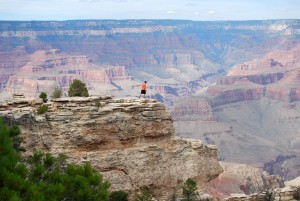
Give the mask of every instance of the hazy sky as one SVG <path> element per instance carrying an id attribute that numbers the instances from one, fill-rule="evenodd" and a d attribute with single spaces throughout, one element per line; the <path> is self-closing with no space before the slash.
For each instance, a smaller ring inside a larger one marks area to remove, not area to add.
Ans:
<path id="1" fill-rule="evenodd" d="M 83 19 L 185 19 L 206 21 L 209 20 L 230 20 L 285 19 L 300 19 L 300 0 L 0 0 L 0 20 L 60 20 Z"/>

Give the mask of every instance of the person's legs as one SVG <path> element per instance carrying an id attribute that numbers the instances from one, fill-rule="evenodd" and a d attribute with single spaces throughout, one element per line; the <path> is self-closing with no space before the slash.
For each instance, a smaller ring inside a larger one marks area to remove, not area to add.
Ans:
<path id="1" fill-rule="evenodd" d="M 139 98 L 143 95 L 145 99 L 146 94 L 146 91 L 145 90 L 141 90 L 141 94 L 140 94 Z"/>

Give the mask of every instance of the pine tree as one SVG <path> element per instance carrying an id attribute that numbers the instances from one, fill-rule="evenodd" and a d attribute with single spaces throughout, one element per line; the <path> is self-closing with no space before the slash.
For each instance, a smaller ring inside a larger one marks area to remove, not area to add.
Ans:
<path id="1" fill-rule="evenodd" d="M 195 181 L 192 179 L 190 178 L 186 180 L 182 189 L 183 201 L 193 201 L 195 200 L 197 195 L 198 195 L 197 190 L 197 185 Z"/>
<path id="2" fill-rule="evenodd" d="M 68 91 L 68 95 L 71 97 L 76 97 L 74 96 L 83 97 L 87 97 L 89 96 L 88 91 L 86 85 L 86 84 L 79 80 L 75 79 L 71 84 L 69 89 Z"/>
<path id="3" fill-rule="evenodd" d="M 107 201 L 109 196 L 108 189 L 110 185 L 107 181 L 103 180 L 102 176 L 93 169 L 90 163 L 86 163 L 81 165 L 66 162 L 66 156 L 62 154 L 56 157 L 48 153 L 44 153 L 39 151 L 34 153 L 32 156 L 27 159 L 25 163 L 20 162 L 20 155 L 14 147 L 12 138 L 19 134 L 19 129 L 15 126 L 9 128 L 4 125 L 2 120 L 0 117 L 0 200 L 15 201 L 43 201 L 78 200 L 101 201 Z"/>
<path id="4" fill-rule="evenodd" d="M 14 149 L 13 144 L 12 138 L 19 134 L 19 130 L 15 126 L 10 128 L 6 127 L 3 122 L 2 118 L 0 118 L 0 200 L 20 200 L 20 191 L 24 189 L 26 185 L 25 179 L 26 179 L 27 170 L 25 166 L 19 163 L 20 156 L 18 152 Z"/>
<path id="5" fill-rule="evenodd" d="M 41 98 L 45 104 L 48 100 L 47 97 L 47 94 L 44 92 L 41 92 L 40 96 L 39 94 L 39 98 Z"/>
<path id="6" fill-rule="evenodd" d="M 62 94 L 62 89 L 58 87 L 55 87 L 53 92 L 51 98 L 61 98 L 63 93 Z"/>

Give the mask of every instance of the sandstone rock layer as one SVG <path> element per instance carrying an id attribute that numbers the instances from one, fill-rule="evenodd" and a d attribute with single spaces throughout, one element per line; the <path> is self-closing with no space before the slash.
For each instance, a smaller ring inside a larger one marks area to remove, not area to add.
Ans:
<path id="1" fill-rule="evenodd" d="M 88 161 L 112 183 L 111 190 L 125 190 L 133 193 L 142 187 L 148 187 L 152 189 L 156 197 L 165 197 L 169 195 L 177 188 L 181 188 L 181 184 L 188 178 L 193 178 L 197 181 L 198 185 L 203 187 L 206 183 L 220 174 L 222 169 L 217 160 L 217 148 L 213 145 L 206 146 L 199 140 L 182 140 L 174 137 L 175 132 L 171 117 L 166 111 L 164 105 L 154 100 L 144 99 L 97 97 L 79 98 L 68 98 L 54 99 L 48 104 L 49 110 L 44 114 L 37 114 L 35 109 L 42 104 L 40 100 L 30 100 L 22 98 L 12 100 L 0 104 L 0 114 L 4 116 L 7 121 L 12 120 L 21 126 L 23 145 L 27 151 L 25 156 L 36 150 L 43 150 L 55 154 L 64 153 L 69 156 L 69 160 L 78 163 Z"/>

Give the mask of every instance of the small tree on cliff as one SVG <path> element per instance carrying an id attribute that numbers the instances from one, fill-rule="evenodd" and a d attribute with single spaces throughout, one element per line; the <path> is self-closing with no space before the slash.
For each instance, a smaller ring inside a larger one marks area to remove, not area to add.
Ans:
<path id="1" fill-rule="evenodd" d="M 27 161 L 26 165 L 19 160 L 20 158 L 19 154 L 14 147 L 12 138 L 19 134 L 19 129 L 15 126 L 9 128 L 5 126 L 0 117 L 0 200 L 15 201 L 45 201 L 78 200 L 101 201 L 107 201 L 109 196 L 108 191 L 110 184 L 102 179 L 102 176 L 93 169 L 89 163 L 83 165 L 71 164 L 66 163 L 66 156 L 62 155 L 55 157 L 50 154 L 46 154 L 42 152 L 37 152 L 31 157 Z"/>
<path id="2" fill-rule="evenodd" d="M 71 84 L 69 89 L 68 91 L 68 95 L 71 97 L 76 97 L 74 96 L 81 97 L 88 97 L 89 95 L 86 85 L 86 84 L 79 80 L 75 79 Z"/>
<path id="3" fill-rule="evenodd" d="M 53 92 L 51 98 L 61 98 L 62 96 L 62 89 L 58 87 L 55 87 Z"/>
<path id="4" fill-rule="evenodd" d="M 39 98 L 41 98 L 45 104 L 48 100 L 47 97 L 47 94 L 45 92 L 41 92 L 39 96 Z"/>
<path id="5" fill-rule="evenodd" d="M 190 178 L 186 180 L 182 189 L 183 201 L 192 201 L 196 200 L 196 196 L 198 195 L 197 190 L 197 185 L 195 181 L 192 179 Z"/>

